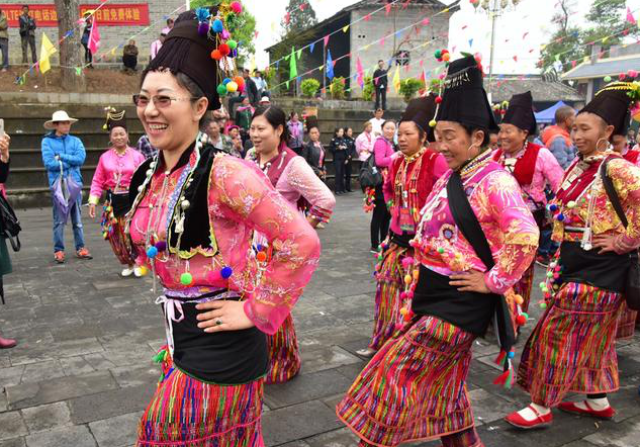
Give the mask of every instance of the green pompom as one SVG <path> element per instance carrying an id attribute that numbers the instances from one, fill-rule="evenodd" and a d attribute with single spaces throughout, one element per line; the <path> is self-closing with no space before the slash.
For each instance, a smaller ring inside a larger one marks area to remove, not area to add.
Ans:
<path id="1" fill-rule="evenodd" d="M 226 96 L 228 92 L 227 93 L 227 88 L 225 85 L 221 84 L 217 86 L 217 92 L 219 95 L 220 96 Z"/>
<path id="2" fill-rule="evenodd" d="M 231 39 L 226 42 L 227 44 L 232 50 L 237 48 L 238 47 L 238 43 L 234 40 Z"/>
<path id="3" fill-rule="evenodd" d="M 188 272 L 184 272 L 180 277 L 180 281 L 182 285 L 188 286 L 192 284 L 193 282 L 193 276 Z"/>

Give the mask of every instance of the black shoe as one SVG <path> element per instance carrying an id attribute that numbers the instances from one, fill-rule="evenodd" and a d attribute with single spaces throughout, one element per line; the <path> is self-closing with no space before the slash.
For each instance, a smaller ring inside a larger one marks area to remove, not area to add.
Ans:
<path id="1" fill-rule="evenodd" d="M 350 192 L 354 192 L 352 191 L 354 190 L 350 189 L 345 190 L 350 193 Z"/>

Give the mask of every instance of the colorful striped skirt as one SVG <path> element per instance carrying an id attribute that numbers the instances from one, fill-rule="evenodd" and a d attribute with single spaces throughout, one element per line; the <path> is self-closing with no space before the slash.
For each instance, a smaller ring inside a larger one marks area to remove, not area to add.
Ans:
<path id="1" fill-rule="evenodd" d="M 411 304 L 402 302 L 400 295 L 403 290 L 404 270 L 402 266 L 402 259 L 413 255 L 413 250 L 404 248 L 391 242 L 389 247 L 384 253 L 377 276 L 377 286 L 375 298 L 375 310 L 373 335 L 369 347 L 377 352 L 393 335 L 396 330 L 396 325 L 404 322 L 399 310 L 405 305 Z"/>
<path id="2" fill-rule="evenodd" d="M 261 429 L 261 417 L 263 401 L 263 380 L 261 379 L 245 384 L 224 386 L 202 382 L 174 367 L 169 369 L 144 413 L 139 424 L 137 446 L 167 447 L 171 446 L 194 447 L 264 447 Z"/>
<path id="3" fill-rule="evenodd" d="M 638 312 L 632 310 L 627 307 L 626 303 L 623 299 L 622 310 L 620 317 L 618 321 L 618 327 L 616 336 L 616 340 L 625 340 L 632 339 L 634 336 L 636 323 Z"/>
<path id="4" fill-rule="evenodd" d="M 337 415 L 352 431 L 366 443 L 380 447 L 393 447 L 406 442 L 433 439 L 467 430 L 475 426 L 465 383 L 471 359 L 471 349 L 475 336 L 435 317 L 425 316 L 406 328 L 405 332 L 390 340 L 376 354 L 356 379 L 345 397 L 337 406 Z"/>
<path id="5" fill-rule="evenodd" d="M 299 352 L 299 348 L 292 316 L 290 313 L 283 323 L 275 334 L 267 336 L 267 344 L 269 356 L 269 365 L 267 374 L 265 379 L 267 384 L 274 384 L 287 382 L 297 375 L 301 367 L 301 362 Z"/>
<path id="6" fill-rule="evenodd" d="M 109 221 L 109 216 L 106 216 L 106 210 L 103 214 L 102 228 L 107 240 L 108 240 L 115 255 L 121 264 L 131 266 L 136 262 L 132 259 L 130 247 L 127 244 L 127 238 L 124 232 L 125 224 L 125 217 L 115 218 Z"/>
<path id="7" fill-rule="evenodd" d="M 527 269 L 520 280 L 514 285 L 513 289 L 515 293 L 521 295 L 524 301 L 521 306 L 522 312 L 527 313 L 529 308 L 531 296 L 534 277 L 535 262 L 532 262 L 531 266 Z"/>
<path id="8" fill-rule="evenodd" d="M 518 371 L 518 384 L 530 393 L 534 403 L 548 407 L 555 407 L 561 402 L 567 393 L 596 394 L 616 391 L 619 386 L 615 340 L 617 325 L 623 298 L 621 294 L 601 289 L 585 284 L 569 282 L 562 285 L 550 302 L 548 308 L 525 345 Z"/>

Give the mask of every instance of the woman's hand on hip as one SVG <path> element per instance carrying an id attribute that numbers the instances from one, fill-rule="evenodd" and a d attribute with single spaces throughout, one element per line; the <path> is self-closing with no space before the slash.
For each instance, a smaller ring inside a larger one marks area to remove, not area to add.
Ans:
<path id="1" fill-rule="evenodd" d="M 195 308 L 201 312 L 197 315 L 198 327 L 209 333 L 224 331 L 244 330 L 254 326 L 253 322 L 248 318 L 244 310 L 244 302 L 238 301 L 216 300 L 203 303 L 197 304 Z"/>
<path id="2" fill-rule="evenodd" d="M 487 286 L 485 280 L 485 273 L 476 270 L 473 270 L 460 274 L 451 275 L 449 284 L 457 288 L 461 292 L 473 292 L 489 294 L 491 291 Z"/>

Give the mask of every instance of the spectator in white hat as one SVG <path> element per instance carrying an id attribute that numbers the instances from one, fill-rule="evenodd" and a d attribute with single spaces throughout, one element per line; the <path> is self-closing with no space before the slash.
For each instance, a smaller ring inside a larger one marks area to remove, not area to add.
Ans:
<path id="1" fill-rule="evenodd" d="M 57 263 L 65 263 L 64 244 L 64 230 L 68 216 L 64 214 L 56 204 L 54 185 L 61 176 L 65 179 L 69 190 L 82 186 L 81 168 L 85 162 L 86 156 L 85 147 L 80 139 L 70 134 L 71 125 L 79 120 L 69 117 L 66 111 L 55 111 L 51 120 L 44 122 L 44 128 L 50 131 L 42 140 L 42 154 L 43 162 L 48 174 L 49 185 L 52 190 L 53 208 L 53 228 L 54 258 Z M 91 259 L 92 257 L 85 246 L 81 216 L 82 192 L 68 210 L 72 223 L 77 257 L 81 259 Z"/>

